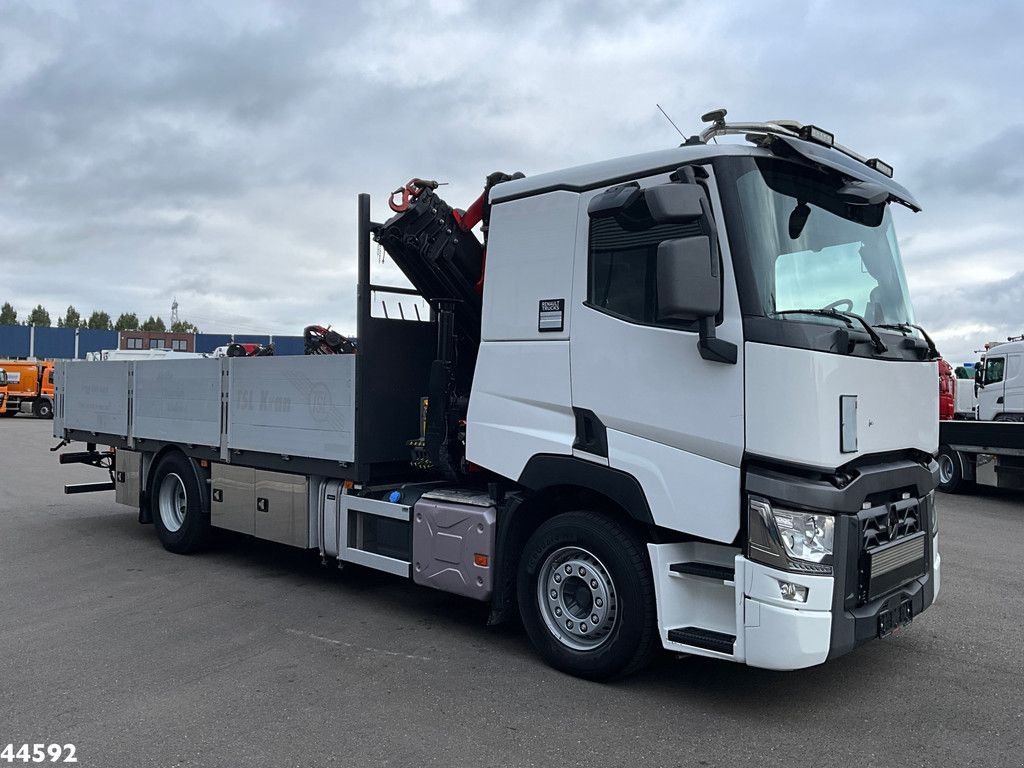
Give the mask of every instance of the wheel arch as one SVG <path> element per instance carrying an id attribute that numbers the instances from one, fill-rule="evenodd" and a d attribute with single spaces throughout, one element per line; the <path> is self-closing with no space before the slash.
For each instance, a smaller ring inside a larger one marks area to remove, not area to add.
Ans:
<path id="1" fill-rule="evenodd" d="M 519 488 L 508 495 L 500 514 L 495 545 L 495 586 L 491 601 L 491 614 L 487 623 L 496 624 L 510 620 L 517 615 L 516 596 L 516 578 L 521 555 L 528 539 L 542 523 L 560 513 L 575 510 L 588 510 L 607 515 L 632 528 L 642 537 L 649 537 L 655 529 L 649 506 L 640 484 L 629 474 L 571 456 L 537 455 L 528 462 L 519 479 Z"/>
<path id="2" fill-rule="evenodd" d="M 210 509 L 209 470 L 202 468 L 197 460 L 187 455 L 180 447 L 173 445 L 165 445 L 149 457 L 147 469 L 144 474 L 144 481 L 140 493 L 139 523 L 152 523 L 151 496 L 155 475 L 164 458 L 171 455 L 179 455 L 188 462 L 200 491 L 200 497 L 203 511 L 208 515 Z"/>

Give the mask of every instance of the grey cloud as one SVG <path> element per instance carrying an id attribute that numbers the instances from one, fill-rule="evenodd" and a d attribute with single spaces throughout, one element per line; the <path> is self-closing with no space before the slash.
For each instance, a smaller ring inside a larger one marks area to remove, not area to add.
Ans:
<path id="1" fill-rule="evenodd" d="M 1024 124 L 1014 124 L 1000 131 L 992 138 L 977 145 L 961 147 L 957 152 L 931 157 L 918 173 L 922 185 L 947 190 L 954 195 L 977 193 L 985 195 L 1024 196 L 1024 155 L 1019 148 L 1024 147 Z"/>
<path id="2" fill-rule="evenodd" d="M 0 263 L 20 265 L 0 296 L 26 311 L 40 300 L 53 311 L 68 305 L 166 315 L 172 296 L 205 330 L 294 332 L 313 320 L 347 328 L 353 318 L 356 192 L 375 194 L 375 215 L 386 215 L 382 196 L 414 174 L 452 182 L 443 193 L 457 206 L 473 200 L 488 172 L 499 169 L 533 173 L 679 143 L 653 104 L 660 101 L 688 134 L 706 108 L 725 105 L 735 118 L 794 117 L 821 123 L 857 149 L 886 158 L 926 205 L 924 214 L 899 219 L 919 319 L 934 327 L 1013 327 L 1013 302 L 975 301 L 973 291 L 1020 296 L 1006 274 L 1021 273 L 1020 162 L 1010 149 L 1023 138 L 1024 112 L 1014 77 L 1024 21 L 1020 4 L 863 3 L 856 6 L 774 3 L 756 7 L 674 2 L 296 3 L 235 1 L 214 4 L 97 2 L 47 6 L 32 2 L 4 2 L 0 17 Z M 959 293 L 935 289 L 932 276 L 963 262 L 966 255 L 989 270 Z M 402 281 L 391 264 L 383 264 L 381 280 Z"/>

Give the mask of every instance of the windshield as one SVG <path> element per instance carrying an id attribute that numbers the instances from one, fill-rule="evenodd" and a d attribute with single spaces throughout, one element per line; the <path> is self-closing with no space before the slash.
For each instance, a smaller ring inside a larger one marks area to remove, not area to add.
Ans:
<path id="1" fill-rule="evenodd" d="M 913 315 L 888 204 L 851 205 L 836 194 L 845 182 L 840 177 L 818 172 L 792 163 L 770 159 L 736 158 L 730 165 L 729 193 L 730 243 L 744 256 L 742 268 L 738 268 L 744 315 L 834 324 L 843 318 L 799 313 L 794 310 L 834 309 L 863 316 L 871 325 L 913 323 Z"/>

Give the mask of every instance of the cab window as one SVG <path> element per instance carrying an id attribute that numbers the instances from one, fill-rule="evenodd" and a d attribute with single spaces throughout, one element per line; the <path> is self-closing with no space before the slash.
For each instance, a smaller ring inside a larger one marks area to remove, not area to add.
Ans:
<path id="1" fill-rule="evenodd" d="M 688 237 L 701 234 L 697 224 L 673 224 L 651 225 L 638 230 L 626 225 L 615 217 L 591 219 L 589 238 L 589 256 L 587 304 L 591 307 L 620 318 L 647 324 L 654 324 L 658 316 L 657 301 L 657 247 L 666 240 Z"/>
<path id="2" fill-rule="evenodd" d="M 985 365 L 984 383 L 987 385 L 1001 382 L 1004 378 L 1005 358 L 999 357 L 987 359 Z"/>

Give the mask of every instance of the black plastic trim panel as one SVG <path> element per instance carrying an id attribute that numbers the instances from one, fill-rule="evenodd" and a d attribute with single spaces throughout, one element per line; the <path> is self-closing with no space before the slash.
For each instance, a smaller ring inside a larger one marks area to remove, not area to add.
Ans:
<path id="1" fill-rule="evenodd" d="M 669 629 L 668 634 L 668 641 L 679 643 L 724 654 L 733 654 L 736 636 L 696 627 L 684 627 L 686 628 Z"/>
<path id="2" fill-rule="evenodd" d="M 826 478 L 818 479 L 805 478 L 764 466 L 748 465 L 745 480 L 747 493 L 765 496 L 783 504 L 788 503 L 801 507 L 856 514 L 870 496 L 900 488 L 912 488 L 912 497 L 921 498 L 938 486 L 938 465 L 934 459 L 927 466 L 905 458 L 848 471 L 855 476 L 843 485 Z"/>
<path id="3" fill-rule="evenodd" d="M 834 546 L 836 552 L 844 552 L 845 567 L 836 569 L 834 575 L 831 634 L 828 659 L 835 658 L 878 636 L 878 616 L 883 611 L 896 609 L 905 599 L 910 601 L 912 614 L 915 618 L 934 602 L 933 559 L 933 541 L 930 533 L 927 537 L 925 555 L 926 573 L 904 584 L 890 593 L 857 606 L 860 527 L 857 517 L 841 516 L 838 521 Z"/>
<path id="4" fill-rule="evenodd" d="M 573 410 L 576 422 L 576 437 L 572 448 L 582 451 L 604 458 L 608 458 L 607 430 L 600 418 L 590 410 L 574 407 Z"/>
<path id="5" fill-rule="evenodd" d="M 727 567 L 709 563 L 697 562 L 682 562 L 671 564 L 669 570 L 675 573 L 695 576 L 718 580 L 729 581 L 733 581 L 735 577 L 735 569 L 731 567 Z"/>
<path id="6" fill-rule="evenodd" d="M 898 332 L 893 333 L 881 328 L 876 330 L 886 343 L 888 350 L 881 354 L 872 346 L 870 336 L 857 325 L 851 328 L 827 321 L 797 320 L 795 316 L 788 316 L 784 319 L 746 314 L 743 318 L 744 341 L 749 342 L 830 353 L 894 363 L 905 362 L 929 362 L 925 356 L 927 347 L 906 346 L 901 342 L 910 338 Z"/>
<path id="7" fill-rule="evenodd" d="M 643 523 L 654 525 L 653 516 L 642 488 L 636 479 L 627 473 L 583 459 L 565 455 L 537 454 L 528 461 L 518 480 L 519 484 L 533 491 L 537 491 L 556 486 L 578 486 L 598 492 L 614 501 L 627 511 L 630 516 Z"/>

